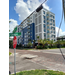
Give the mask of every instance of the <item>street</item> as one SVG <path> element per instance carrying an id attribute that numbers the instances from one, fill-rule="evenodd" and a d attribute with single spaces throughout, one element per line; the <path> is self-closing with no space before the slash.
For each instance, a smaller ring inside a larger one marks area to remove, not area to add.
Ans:
<path id="1" fill-rule="evenodd" d="M 16 49 L 16 72 L 17 72 L 25 70 L 38 69 L 43 69 L 56 70 L 65 72 L 65 61 L 62 56 L 59 49 L 45 50 L 22 50 Z M 13 53 L 13 55 L 11 56 L 9 56 L 9 62 L 13 63 L 9 65 L 9 70 L 13 73 L 14 73 L 14 49 L 9 49 L 9 52 Z M 25 58 L 27 55 L 27 57 L 31 56 L 29 57 L 34 56 L 38 56 L 31 59 L 27 59 Z M 65 56 L 65 49 L 61 49 L 64 54 Z"/>

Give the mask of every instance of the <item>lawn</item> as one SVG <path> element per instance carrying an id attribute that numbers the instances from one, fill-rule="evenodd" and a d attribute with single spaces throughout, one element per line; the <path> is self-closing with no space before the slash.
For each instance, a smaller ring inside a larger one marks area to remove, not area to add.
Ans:
<path id="1" fill-rule="evenodd" d="M 22 71 L 18 73 L 15 74 L 17 75 L 65 75 L 65 73 L 57 71 L 49 70 L 32 70 L 30 71 Z M 13 73 L 12 75 L 14 75 Z"/>

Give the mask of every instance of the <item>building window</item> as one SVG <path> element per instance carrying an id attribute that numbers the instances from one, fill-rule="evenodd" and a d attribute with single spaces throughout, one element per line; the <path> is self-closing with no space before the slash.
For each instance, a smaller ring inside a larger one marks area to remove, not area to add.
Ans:
<path id="1" fill-rule="evenodd" d="M 53 19 L 53 24 L 55 22 Z"/>
<path id="2" fill-rule="evenodd" d="M 52 29 L 55 30 L 55 28 Z"/>
<path id="3" fill-rule="evenodd" d="M 52 25 L 55 26 L 55 24 Z"/>
<path id="4" fill-rule="evenodd" d="M 46 29 L 44 29 L 44 32 L 46 32 Z"/>
<path id="5" fill-rule="evenodd" d="M 52 27 L 51 28 L 52 30 Z"/>
<path id="6" fill-rule="evenodd" d="M 49 33 L 49 30 L 47 30 L 47 33 Z"/>
<path id="7" fill-rule="evenodd" d="M 47 26 L 49 23 L 50 22 L 47 22 Z"/>
<path id="8" fill-rule="evenodd" d="M 45 14 L 45 11 L 43 11 L 43 14 Z"/>
<path id="9" fill-rule="evenodd" d="M 53 18 L 54 20 L 54 15 Z"/>
<path id="10" fill-rule="evenodd" d="M 49 24 L 52 25 L 52 23 Z"/>
<path id="11" fill-rule="evenodd" d="M 45 16 L 42 17 L 45 19 Z"/>
<path id="12" fill-rule="evenodd" d="M 44 22 L 45 24 L 45 19 Z"/>
<path id="13" fill-rule="evenodd" d="M 47 38 L 49 38 L 49 35 L 47 35 Z"/>
<path id="14" fill-rule="evenodd" d="M 52 15 L 49 16 L 52 17 Z"/>
<path id="15" fill-rule="evenodd" d="M 49 29 L 49 26 L 47 26 L 47 29 Z"/>
<path id="16" fill-rule="evenodd" d="M 44 33 L 44 38 L 46 38 L 46 33 Z"/>
<path id="17" fill-rule="evenodd" d="M 45 24 L 44 23 L 44 28 L 46 28 Z"/>
<path id="18" fill-rule="evenodd" d="M 52 19 L 49 20 L 52 22 Z"/>
<path id="19" fill-rule="evenodd" d="M 51 32 L 52 34 L 52 31 Z"/>

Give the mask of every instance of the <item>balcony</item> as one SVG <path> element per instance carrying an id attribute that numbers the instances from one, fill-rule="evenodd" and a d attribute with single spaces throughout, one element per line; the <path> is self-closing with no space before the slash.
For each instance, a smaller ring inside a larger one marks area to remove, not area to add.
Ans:
<path id="1" fill-rule="evenodd" d="M 29 28 L 28 33 L 30 33 L 30 29 Z"/>
<path id="2" fill-rule="evenodd" d="M 26 27 L 29 29 L 30 29 L 30 26 Z"/>
<path id="3" fill-rule="evenodd" d="M 50 26 L 48 23 L 47 26 Z"/>
<path id="4" fill-rule="evenodd" d="M 50 22 L 48 19 L 47 22 Z"/>

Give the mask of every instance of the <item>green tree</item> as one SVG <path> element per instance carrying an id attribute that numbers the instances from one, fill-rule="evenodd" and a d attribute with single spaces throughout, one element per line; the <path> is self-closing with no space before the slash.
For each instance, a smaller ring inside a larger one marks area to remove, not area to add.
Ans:
<path id="1" fill-rule="evenodd" d="M 45 45 L 47 42 L 45 39 L 41 39 L 40 41 L 39 39 L 39 44 L 40 42 L 43 46 L 44 49 Z"/>
<path id="2" fill-rule="evenodd" d="M 38 46 L 39 44 L 39 36 L 37 36 L 38 42 Z"/>
<path id="3" fill-rule="evenodd" d="M 29 40 L 28 47 L 31 47 L 32 45 L 32 44 Z"/>
<path id="4" fill-rule="evenodd" d="M 50 44 L 52 48 L 53 45 L 53 40 L 50 40 Z"/>

